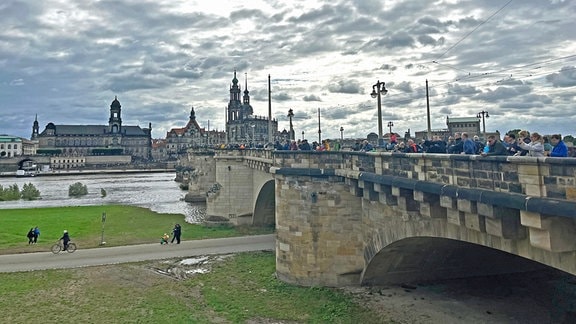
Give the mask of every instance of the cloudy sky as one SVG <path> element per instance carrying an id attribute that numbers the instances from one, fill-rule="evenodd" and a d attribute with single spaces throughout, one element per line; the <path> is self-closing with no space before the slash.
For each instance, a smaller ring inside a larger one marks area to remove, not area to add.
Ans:
<path id="1" fill-rule="evenodd" d="M 322 137 L 337 138 L 343 126 L 345 137 L 364 137 L 371 132 L 378 133 L 376 100 L 370 96 L 374 82 L 384 81 L 389 92 L 382 99 L 384 134 L 388 131 L 387 122 L 394 122 L 393 132 L 427 130 L 425 80 L 429 82 L 431 125 L 433 129 L 446 128 L 446 117 L 470 117 L 487 110 L 486 130 L 503 132 L 517 128 L 546 133 L 576 134 L 576 3 L 568 0 L 261 0 L 81 0 L 1 0 L 0 10 L 0 133 L 29 138 L 36 114 L 42 131 L 47 123 L 89 125 L 107 125 L 110 104 L 116 95 L 122 105 L 123 125 L 153 126 L 153 137 L 162 139 L 170 128 L 185 126 L 192 106 L 200 126 L 223 130 L 230 83 L 236 68 L 243 91 L 246 74 L 255 115 L 268 116 L 268 75 L 272 76 L 272 116 L 278 119 L 280 130 L 288 128 L 287 110 L 293 108 L 295 130 L 299 138 L 303 130 L 310 139 L 318 135 L 318 111 L 320 107 Z"/>

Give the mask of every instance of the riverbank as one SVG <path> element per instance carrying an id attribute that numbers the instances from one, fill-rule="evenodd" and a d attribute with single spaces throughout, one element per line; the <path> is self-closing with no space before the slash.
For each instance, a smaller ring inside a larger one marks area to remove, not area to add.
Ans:
<path id="1" fill-rule="evenodd" d="M 23 175 L 18 175 L 17 172 L 4 172 L 0 173 L 0 177 L 20 177 L 53 176 L 80 175 L 87 175 L 110 174 L 123 174 L 146 173 L 156 173 L 171 172 L 175 172 L 175 168 L 151 168 L 149 169 L 98 169 L 90 170 L 92 169 L 72 170 L 55 170 L 47 171 L 29 172 Z"/>
<path id="2" fill-rule="evenodd" d="M 183 215 L 158 213 L 145 208 L 132 206 L 107 205 L 105 206 L 87 206 L 0 210 L 0 223 L 4 225 L 0 227 L 0 254 L 7 254 L 48 251 L 51 245 L 62 236 L 62 232 L 65 228 L 70 234 L 72 239 L 83 249 L 100 247 L 105 240 L 107 247 L 153 243 L 158 243 L 163 233 L 171 234 L 175 223 L 181 224 L 182 240 L 191 240 L 261 234 L 270 234 L 274 230 L 270 228 L 240 227 L 228 227 L 208 228 L 198 224 L 186 223 Z M 41 233 L 37 244 L 28 245 L 26 234 L 33 226 L 38 226 Z"/>
<path id="3" fill-rule="evenodd" d="M 74 174 L 39 177 L 13 178 L 0 178 L 0 183 L 4 188 L 16 184 L 20 189 L 26 184 L 32 183 L 40 192 L 40 199 L 29 201 L 25 200 L 7 201 L 0 201 L 0 215 L 7 209 L 17 209 L 72 206 L 91 206 L 124 205 L 144 207 L 159 213 L 181 214 L 185 216 L 187 223 L 200 223 L 205 219 L 206 204 L 194 203 L 189 203 L 183 200 L 188 191 L 180 189 L 180 183 L 175 181 L 176 172 L 160 172 L 134 173 L 96 174 Z M 87 196 L 77 197 L 69 197 L 68 188 L 78 181 L 87 186 L 88 192 Z M 106 196 L 102 196 L 102 188 L 106 192 Z"/>

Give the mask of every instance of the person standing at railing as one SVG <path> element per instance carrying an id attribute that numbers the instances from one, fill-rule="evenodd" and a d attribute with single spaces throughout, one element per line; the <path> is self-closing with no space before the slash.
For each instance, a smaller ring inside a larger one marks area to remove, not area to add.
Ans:
<path id="1" fill-rule="evenodd" d="M 550 137 L 550 141 L 553 146 L 552 150 L 550 152 L 550 156 L 553 157 L 567 157 L 568 155 L 568 149 L 566 145 L 562 140 L 562 138 L 560 134 L 555 134 Z"/>
<path id="2" fill-rule="evenodd" d="M 489 135 L 488 138 L 487 145 L 486 147 L 488 148 L 487 152 L 482 152 L 481 155 L 484 156 L 504 156 L 508 155 L 508 152 L 501 142 L 493 135 Z"/>
<path id="3" fill-rule="evenodd" d="M 544 156 L 544 148 L 542 136 L 538 133 L 534 132 L 530 137 L 530 142 L 527 144 L 522 136 L 518 141 L 518 144 L 522 149 L 527 151 L 528 156 L 536 157 L 540 157 Z"/>

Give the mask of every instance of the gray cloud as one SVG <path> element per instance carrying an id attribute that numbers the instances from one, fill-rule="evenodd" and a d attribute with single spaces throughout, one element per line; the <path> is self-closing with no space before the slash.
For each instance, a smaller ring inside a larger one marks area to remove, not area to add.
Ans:
<path id="1" fill-rule="evenodd" d="M 546 76 L 546 80 L 551 83 L 552 83 L 554 87 L 572 87 L 576 86 L 576 66 L 568 66 L 562 68 L 558 73 L 554 73 Z"/>
<path id="2" fill-rule="evenodd" d="M 330 92 L 336 93 L 359 94 L 364 93 L 363 89 L 360 84 L 357 80 L 338 80 L 336 81 L 330 82 L 328 86 L 327 87 Z"/>
<path id="3" fill-rule="evenodd" d="M 310 95 L 305 95 L 303 98 L 303 100 L 308 102 L 313 101 L 322 101 L 320 97 L 316 95 L 312 94 Z"/>
<path id="4" fill-rule="evenodd" d="M 491 112 L 490 127 L 506 128 L 511 122 L 505 118 L 521 109 L 530 126 L 545 134 L 547 126 L 566 134 L 574 131 L 576 117 L 569 114 L 553 122 L 547 118 L 572 109 L 576 88 L 574 57 L 576 4 L 570 1 L 548 1 L 544 7 L 541 0 L 515 1 L 491 18 L 503 4 L 492 1 L 442 1 L 433 5 L 417 0 L 383 3 L 377 0 L 314 0 L 292 3 L 277 0 L 260 3 L 222 0 L 218 11 L 200 1 L 193 7 L 186 1 L 123 0 L 119 1 L 7 0 L 0 5 L 3 27 L 0 31 L 0 108 L 7 117 L 0 120 L 0 132 L 28 137 L 35 114 L 39 114 L 42 127 L 49 117 L 55 123 L 106 123 L 109 105 L 116 94 L 121 100 L 126 123 L 153 123 L 156 137 L 164 136 L 167 129 L 185 124 L 191 106 L 197 107 L 197 117 L 205 123 L 210 119 L 212 128 L 224 128 L 224 113 L 233 71 L 237 71 L 243 88 L 246 72 L 253 107 L 258 114 L 268 113 L 267 74 L 272 76 L 273 109 L 283 116 L 288 107 L 298 107 L 298 113 L 310 119 L 297 122 L 307 134 L 313 134 L 318 106 L 323 109 L 323 136 L 339 136 L 339 127 L 344 127 L 348 136 L 361 136 L 376 131 L 376 102 L 368 95 L 375 80 L 385 81 L 390 91 L 383 99 L 386 119 L 393 119 L 397 129 L 424 129 L 425 79 L 430 81 L 430 102 L 433 109 L 433 127 L 444 127 L 446 114 L 458 117 L 474 114 L 480 107 Z M 279 128 L 286 127 L 284 117 Z"/>

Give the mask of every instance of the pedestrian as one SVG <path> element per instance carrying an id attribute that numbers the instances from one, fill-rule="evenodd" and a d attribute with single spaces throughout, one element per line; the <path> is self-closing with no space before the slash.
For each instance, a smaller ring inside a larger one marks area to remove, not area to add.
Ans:
<path id="1" fill-rule="evenodd" d="M 528 151 L 527 156 L 540 157 L 544 156 L 544 148 L 542 136 L 538 133 L 535 132 L 530 135 L 530 140 L 526 145 L 526 140 L 522 137 L 518 140 L 518 144 L 522 149 Z"/>
<path id="2" fill-rule="evenodd" d="M 65 230 L 63 231 L 63 235 L 60 239 L 63 243 L 63 251 L 66 251 L 68 247 L 68 243 L 70 242 L 70 238 L 69 234 L 67 230 Z"/>
<path id="3" fill-rule="evenodd" d="M 471 139 L 469 137 L 468 133 L 464 132 L 461 135 L 461 141 L 463 150 L 459 153 L 462 154 L 467 154 L 472 155 L 477 154 L 477 150 L 476 143 Z"/>
<path id="4" fill-rule="evenodd" d="M 495 135 L 489 135 L 488 138 L 488 143 L 486 147 L 488 150 L 484 152 L 481 153 L 482 156 L 504 156 L 508 155 L 508 153 L 506 149 L 501 142 L 497 139 Z"/>
<path id="5" fill-rule="evenodd" d="M 39 236 L 40 235 L 40 231 L 37 225 L 34 229 L 34 236 L 33 243 L 36 244 Z"/>
<path id="6" fill-rule="evenodd" d="M 553 148 L 550 153 L 551 158 L 552 157 L 567 157 L 568 155 L 568 149 L 566 145 L 562 140 L 562 136 L 559 134 L 555 134 L 551 136 L 551 140 L 553 147 Z"/>
<path id="7" fill-rule="evenodd" d="M 34 234 L 34 229 L 32 228 L 31 227 L 28 233 L 27 232 L 27 237 L 29 241 L 28 242 L 29 246 L 31 244 L 33 244 Z"/>
<path id="8" fill-rule="evenodd" d="M 181 228 L 180 224 L 176 224 L 174 227 L 173 232 L 172 230 L 173 236 L 171 242 L 172 243 L 174 243 L 174 240 L 176 240 L 178 245 L 179 243 L 180 245 L 181 232 Z"/>

